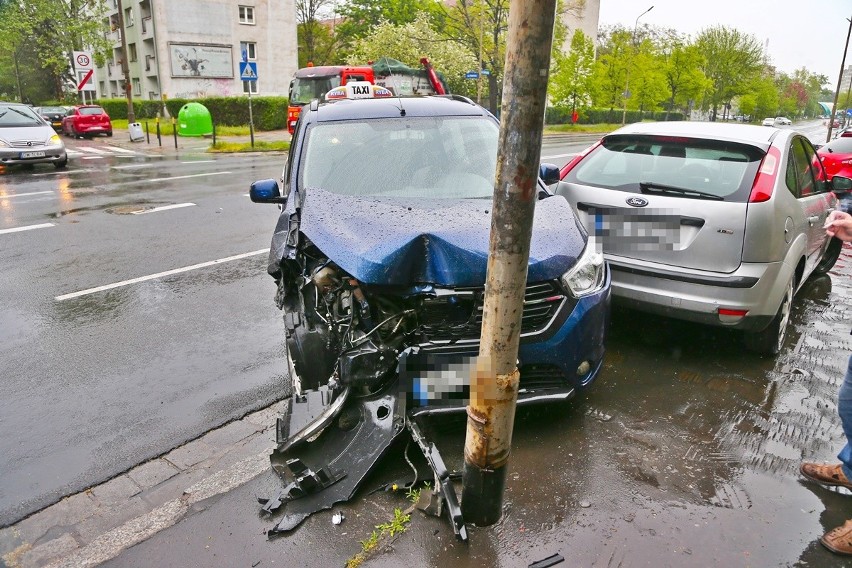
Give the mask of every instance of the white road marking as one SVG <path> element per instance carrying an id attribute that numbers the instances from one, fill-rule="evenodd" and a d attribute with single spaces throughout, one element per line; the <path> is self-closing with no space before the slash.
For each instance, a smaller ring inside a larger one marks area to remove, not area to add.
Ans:
<path id="1" fill-rule="evenodd" d="M 0 199 L 7 199 L 17 197 L 31 196 L 36 195 L 51 194 L 55 193 L 52 191 L 41 191 L 37 192 L 34 192 L 15 194 L 0 195 Z"/>
<path id="2" fill-rule="evenodd" d="M 89 174 L 96 173 L 98 170 L 90 169 L 67 169 L 65 170 L 57 170 L 57 171 L 32 174 L 32 176 L 50 176 L 66 174 L 74 174 L 85 173 Z"/>
<path id="3" fill-rule="evenodd" d="M 106 146 L 110 151 L 125 154 L 136 154 L 136 152 L 131 150 L 125 149 L 120 147 L 110 146 Z"/>
<path id="4" fill-rule="evenodd" d="M 143 164 L 133 164 L 116 166 L 112 166 L 111 169 L 115 170 L 132 169 L 147 168 L 152 167 L 159 164 L 148 163 Z"/>
<path id="5" fill-rule="evenodd" d="M 216 161 L 214 160 L 196 160 L 194 161 L 183 161 L 179 163 L 184 164 L 189 164 L 208 163 L 212 163 Z"/>
<path id="6" fill-rule="evenodd" d="M 91 147 L 78 147 L 77 150 L 81 152 L 88 153 L 90 153 L 100 155 L 104 155 L 108 154 L 108 152 Z"/>
<path id="7" fill-rule="evenodd" d="M 104 159 L 104 157 L 102 156 L 84 156 L 80 159 L 85 160 L 95 160 Z"/>
<path id="8" fill-rule="evenodd" d="M 543 156 L 540 158 L 541 160 L 550 159 L 562 158 L 565 157 L 574 156 L 578 153 L 574 152 L 576 153 L 563 154 L 548 156 Z"/>
<path id="9" fill-rule="evenodd" d="M 49 223 L 43 223 L 45 224 L 40 224 L 20 227 L 0 230 L 0 234 L 4 234 L 31 230 L 52 227 L 56 225 Z"/>
<path id="10" fill-rule="evenodd" d="M 133 183 L 157 182 L 168 181 L 200 177 L 217 175 L 221 175 L 232 174 L 232 172 L 228 171 L 222 172 L 212 172 L 179 176 L 170 177 L 162 178 L 153 178 L 151 179 L 139 180 Z"/>
<path id="11" fill-rule="evenodd" d="M 264 249 L 206 262 L 149 275 L 101 286 L 67 294 L 55 297 L 55 301 L 62 301 L 116 288 L 159 278 L 198 269 L 262 254 L 267 253 L 270 249 Z"/>
<path id="12" fill-rule="evenodd" d="M 157 207 L 150 209 L 145 209 L 131 212 L 131 214 L 138 215 L 152 213 L 162 211 L 187 207 L 197 205 L 193 203 L 181 203 L 179 204 L 175 204 Z"/>

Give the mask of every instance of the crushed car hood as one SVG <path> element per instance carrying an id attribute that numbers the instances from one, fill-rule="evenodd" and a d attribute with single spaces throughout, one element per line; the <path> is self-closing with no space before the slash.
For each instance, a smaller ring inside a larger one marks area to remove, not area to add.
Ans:
<path id="1" fill-rule="evenodd" d="M 407 285 L 425 283 L 443 286 L 480 286 L 485 282 L 491 220 L 491 200 L 481 199 L 466 200 L 357 197 L 340 195 L 311 187 L 306 193 L 300 216 L 300 231 L 341 268 L 361 282 L 379 285 Z M 585 241 L 569 203 L 557 196 L 537 201 L 531 245 L 528 278 L 531 282 L 557 278 L 573 265 L 582 251 Z"/>

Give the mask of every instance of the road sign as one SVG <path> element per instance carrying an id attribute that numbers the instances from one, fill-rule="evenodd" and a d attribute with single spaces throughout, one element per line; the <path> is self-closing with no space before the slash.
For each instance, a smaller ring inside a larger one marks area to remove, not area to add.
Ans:
<path id="1" fill-rule="evenodd" d="M 240 62 L 240 79 L 243 81 L 255 81 L 258 79 L 257 68 L 257 62 Z"/>
<path id="2" fill-rule="evenodd" d="M 91 80 L 93 75 L 93 68 L 88 70 L 77 70 L 78 81 L 77 90 L 80 91 L 97 91 L 94 81 Z"/>
<path id="3" fill-rule="evenodd" d="M 490 70 L 486 69 L 482 69 L 481 73 L 486 76 L 490 76 L 491 74 Z"/>
<path id="4" fill-rule="evenodd" d="M 74 67 L 76 71 L 93 69 L 93 63 L 91 53 L 82 51 L 73 51 Z"/>
<path id="5" fill-rule="evenodd" d="M 475 79 L 479 78 L 479 73 L 476 71 L 469 71 L 465 73 L 465 78 L 468 79 Z"/>

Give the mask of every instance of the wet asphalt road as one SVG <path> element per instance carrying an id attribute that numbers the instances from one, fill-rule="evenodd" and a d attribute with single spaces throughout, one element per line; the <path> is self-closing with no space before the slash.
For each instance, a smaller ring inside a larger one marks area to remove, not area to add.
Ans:
<path id="1" fill-rule="evenodd" d="M 831 554 L 817 543 L 818 536 L 852 517 L 852 496 L 802 481 L 797 470 L 802 459 L 833 462 L 844 441 L 836 411 L 836 395 L 852 345 L 852 246 L 847 245 L 832 274 L 809 281 L 796 297 L 789 337 L 780 356 L 763 358 L 743 350 L 740 334 L 615 309 L 605 366 L 594 387 L 570 403 L 518 414 L 502 520 L 491 528 L 471 528 L 471 543 L 457 543 L 445 519 L 428 518 L 415 511 L 410 529 L 367 565 L 372 566 L 485 566 L 522 567 L 558 552 L 566 558 L 565 566 L 604 567 L 651 566 L 804 566 L 817 567 L 852 566 L 852 561 Z M 192 566 L 340 566 L 357 553 L 376 525 L 390 520 L 394 508 L 409 505 L 403 496 L 384 493 L 367 495 L 369 488 L 408 473 L 399 446 L 384 460 L 356 500 L 336 508 L 347 516 L 343 525 L 333 526 L 330 512 L 318 513 L 289 536 L 267 541 L 263 533 L 280 517 L 260 518 L 255 496 L 268 496 L 280 484 L 271 472 L 263 475 L 243 487 L 200 504 L 194 513 L 177 525 L 124 552 L 105 566 L 142 567 L 157 564 Z M 450 467 L 461 468 L 464 422 L 450 424 L 440 443 Z"/>
<path id="2" fill-rule="evenodd" d="M 252 204 L 246 196 L 251 180 L 280 176 L 284 156 L 210 158 L 203 154 L 168 159 L 112 150 L 105 139 L 69 142 L 75 148 L 68 170 L 57 173 L 49 164 L 27 171 L 13 169 L 0 175 L 0 385 L 0 526 L 8 524 L 70 493 L 84 489 L 282 396 L 281 333 L 279 314 L 272 301 L 275 286 L 265 273 L 266 253 L 63 300 L 57 296 L 268 248 L 277 208 Z M 130 212 L 187 203 L 195 204 L 140 215 Z M 17 232 L 2 230 L 48 224 L 53 225 Z"/>

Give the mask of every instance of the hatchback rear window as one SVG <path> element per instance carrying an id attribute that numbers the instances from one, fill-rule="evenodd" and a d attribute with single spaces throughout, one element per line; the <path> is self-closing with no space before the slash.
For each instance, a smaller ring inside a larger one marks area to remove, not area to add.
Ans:
<path id="1" fill-rule="evenodd" d="M 756 174 L 765 152 L 759 148 L 746 144 L 698 138 L 638 135 L 607 136 L 601 144 L 568 173 L 564 181 L 640 194 L 641 186 L 662 186 L 686 190 L 684 197 L 699 197 L 703 194 L 709 198 L 728 201 L 747 201 Z"/>
<path id="2" fill-rule="evenodd" d="M 81 115 L 99 115 L 104 114 L 103 109 L 99 107 L 86 107 L 78 109 Z"/>

